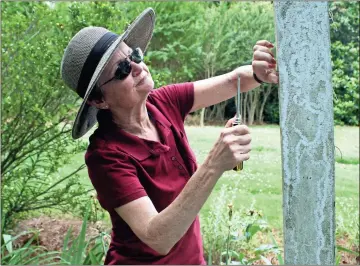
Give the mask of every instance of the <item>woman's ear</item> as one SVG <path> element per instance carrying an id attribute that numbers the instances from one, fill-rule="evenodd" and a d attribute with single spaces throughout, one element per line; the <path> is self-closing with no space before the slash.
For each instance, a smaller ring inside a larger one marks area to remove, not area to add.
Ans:
<path id="1" fill-rule="evenodd" d="M 87 100 L 87 104 L 92 105 L 90 106 L 94 106 L 99 109 L 108 109 L 109 107 L 105 101 L 103 100 Z"/>

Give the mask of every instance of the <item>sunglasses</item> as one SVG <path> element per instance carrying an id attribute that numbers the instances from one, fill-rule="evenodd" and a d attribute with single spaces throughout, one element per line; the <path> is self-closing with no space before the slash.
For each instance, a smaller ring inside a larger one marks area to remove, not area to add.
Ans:
<path id="1" fill-rule="evenodd" d="M 131 61 L 136 63 L 138 64 L 142 62 L 144 57 L 142 50 L 139 48 L 137 48 L 132 51 L 132 53 L 123 60 L 119 62 L 113 78 L 110 79 L 98 87 L 101 87 L 115 79 L 118 80 L 124 80 L 131 73 L 132 69 L 131 65 Z"/>

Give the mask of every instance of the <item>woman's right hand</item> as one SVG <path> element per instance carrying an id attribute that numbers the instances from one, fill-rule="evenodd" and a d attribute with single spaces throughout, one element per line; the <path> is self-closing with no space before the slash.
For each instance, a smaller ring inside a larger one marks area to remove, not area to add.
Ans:
<path id="1" fill-rule="evenodd" d="M 240 125 L 232 126 L 235 118 L 231 118 L 226 124 L 225 127 L 222 131 L 217 141 L 213 147 L 204 163 L 208 167 L 213 168 L 214 170 L 223 172 L 232 169 L 241 162 L 250 159 L 251 143 L 251 138 L 250 134 L 249 129 L 246 125 Z"/>

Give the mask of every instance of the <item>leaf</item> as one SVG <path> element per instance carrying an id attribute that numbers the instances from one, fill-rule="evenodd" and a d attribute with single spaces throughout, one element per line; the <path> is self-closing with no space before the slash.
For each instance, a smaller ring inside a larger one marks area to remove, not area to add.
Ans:
<path id="1" fill-rule="evenodd" d="M 86 232 L 88 215 L 89 215 L 89 211 L 91 207 L 91 202 L 89 201 L 87 205 L 86 211 L 84 216 L 82 225 L 81 230 L 79 235 L 76 239 L 75 243 L 72 247 L 73 251 L 74 251 L 72 263 L 70 264 L 80 265 L 84 262 L 82 260 L 85 253 L 87 244 L 85 241 Z"/>
<path id="2" fill-rule="evenodd" d="M 89 255 L 91 259 L 91 264 L 94 265 L 95 263 L 95 265 L 99 264 L 99 263 L 96 256 L 94 255 L 92 251 L 91 252 L 90 250 Z"/>
<path id="3" fill-rule="evenodd" d="M 45 251 L 47 252 L 40 254 L 39 254 L 32 258 L 27 261 L 24 261 L 23 264 L 25 265 L 29 265 L 33 264 L 33 260 L 34 261 L 38 262 L 35 264 L 44 264 L 48 261 L 54 260 L 55 259 L 60 257 L 58 255 L 61 253 L 56 251 L 50 252 Z M 44 257 L 47 257 L 43 259 L 40 259 Z M 49 256 L 51 257 L 48 257 Z"/>
<path id="4" fill-rule="evenodd" d="M 11 235 L 5 234 L 3 234 L 3 238 L 4 240 L 5 246 L 9 253 L 12 253 L 13 252 L 12 243 L 11 239 L 12 239 Z"/>
<path id="5" fill-rule="evenodd" d="M 262 260 L 267 264 L 265 265 L 272 265 L 272 264 L 266 257 L 262 256 L 260 256 Z"/>
<path id="6" fill-rule="evenodd" d="M 336 246 L 338 250 L 344 251 L 348 253 L 353 255 L 360 256 L 360 253 L 346 248 L 339 245 Z"/>
<path id="7" fill-rule="evenodd" d="M 270 244 L 265 244 L 261 245 L 257 248 L 255 248 L 255 254 L 259 255 L 269 251 L 277 250 L 277 246 Z"/>
<path id="8" fill-rule="evenodd" d="M 261 230 L 260 226 L 259 226 L 255 224 L 250 224 L 246 227 L 245 234 L 247 241 L 249 241 L 258 231 L 262 231 Z"/>
<path id="9" fill-rule="evenodd" d="M 284 265 L 284 261 L 282 256 L 281 253 L 279 253 L 277 254 L 277 258 L 278 260 L 280 265 Z M 274 247 L 277 247 L 278 249 L 278 245 L 272 233 L 270 231 L 269 235 L 274 245 Z"/>
<path id="10" fill-rule="evenodd" d="M 71 235 L 72 227 L 70 227 L 67 232 L 64 239 L 63 246 L 62 250 L 61 257 L 64 262 L 67 262 L 70 264 L 70 262 L 68 262 L 70 260 L 71 256 L 69 246 L 68 248 L 69 239 Z"/>

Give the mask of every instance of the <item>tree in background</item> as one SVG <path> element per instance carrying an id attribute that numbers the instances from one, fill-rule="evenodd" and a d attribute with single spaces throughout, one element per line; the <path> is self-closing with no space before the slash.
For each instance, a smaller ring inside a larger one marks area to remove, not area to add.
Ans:
<path id="1" fill-rule="evenodd" d="M 148 55 L 152 73 L 161 73 L 165 78 L 163 84 L 175 82 L 180 82 L 208 78 L 228 72 L 242 64 L 251 64 L 252 50 L 257 40 L 266 38 L 270 40 L 274 40 L 274 32 L 272 6 L 268 3 L 221 3 L 189 2 L 185 3 L 167 2 L 154 4 L 157 15 L 157 19 L 154 36 L 151 42 Z M 264 106 L 270 92 L 277 87 L 263 86 L 253 91 L 245 94 L 243 106 L 244 106 L 243 114 L 245 119 L 252 122 L 255 118 L 262 121 Z M 235 112 L 234 99 L 223 102 L 203 110 L 199 114 L 201 126 L 206 121 L 221 121 L 225 119 L 226 110 L 230 110 L 232 117 Z"/>
<path id="2" fill-rule="evenodd" d="M 337 124 L 359 125 L 359 46 L 360 40 L 359 23 L 360 13 L 359 15 L 360 2 L 346 2 L 331 2 L 330 5 L 331 47 L 331 51 L 333 75 L 332 79 L 334 92 L 334 119 Z"/>

